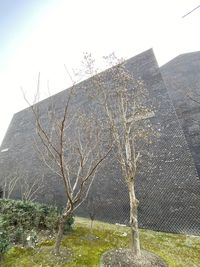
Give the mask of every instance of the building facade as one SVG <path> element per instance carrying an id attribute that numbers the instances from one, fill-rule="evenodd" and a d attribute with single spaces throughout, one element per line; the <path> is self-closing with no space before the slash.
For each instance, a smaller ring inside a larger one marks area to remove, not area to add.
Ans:
<path id="1" fill-rule="evenodd" d="M 126 61 L 125 64 L 126 69 L 137 79 L 141 79 L 148 90 L 149 99 L 148 100 L 154 108 L 154 115 L 150 119 L 154 128 L 159 129 L 160 135 L 158 139 L 147 147 L 148 153 L 143 155 L 141 164 L 138 169 L 136 184 L 136 194 L 139 201 L 139 227 L 169 232 L 176 232 L 200 235 L 200 183 L 194 162 L 180 122 L 173 104 L 169 96 L 166 86 L 166 81 L 164 82 L 153 51 L 150 49 Z M 53 173 L 42 165 L 33 148 L 35 132 L 35 125 L 33 115 L 30 108 L 18 112 L 14 115 L 2 144 L 0 156 L 0 181 L 16 172 L 25 172 L 30 182 L 36 177 L 44 176 L 46 186 L 44 191 L 38 198 L 39 201 L 60 205 L 64 205 L 66 200 L 62 184 Z M 89 217 L 89 211 L 93 208 L 97 219 L 109 222 L 129 224 L 129 200 L 126 186 L 121 176 L 120 166 L 111 158 L 98 173 L 92 186 L 88 200 L 77 211 L 77 215 Z M 70 90 L 65 90 L 39 103 L 44 122 L 46 120 L 49 108 L 52 98 L 55 105 L 56 112 L 61 112 L 65 105 L 65 100 Z M 81 105 L 86 109 L 89 104 L 85 96 L 84 88 L 95 89 L 91 84 L 91 78 L 76 85 L 76 90 L 78 93 L 78 100 L 73 103 L 75 109 Z M 13 197 L 19 197 L 20 193 L 20 188 L 16 188 Z M 101 75 L 106 78 L 108 72 L 104 71 Z"/>

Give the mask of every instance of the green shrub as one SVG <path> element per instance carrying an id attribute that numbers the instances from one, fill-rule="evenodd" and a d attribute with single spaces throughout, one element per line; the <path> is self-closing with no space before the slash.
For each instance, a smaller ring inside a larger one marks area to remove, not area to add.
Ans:
<path id="1" fill-rule="evenodd" d="M 5 231 L 1 231 L 1 228 L 0 230 L 0 259 L 2 255 L 2 254 L 6 252 L 9 248 L 10 247 L 10 243 L 7 233 Z"/>
<path id="2" fill-rule="evenodd" d="M 7 199 L 0 199 L 0 226 L 1 240 L 5 241 L 0 243 L 0 252 L 4 252 L 8 246 L 8 244 L 20 244 L 24 245 L 31 244 L 32 247 L 37 241 L 37 233 L 41 230 L 47 230 L 51 232 L 55 232 L 58 228 L 58 223 L 60 212 L 57 207 L 31 202 L 25 201 L 18 201 Z M 65 232 L 71 230 L 74 220 L 72 216 L 66 223 Z"/>
<path id="3" fill-rule="evenodd" d="M 12 233 L 11 238 L 14 243 L 17 244 L 17 243 L 25 245 L 26 235 L 26 233 L 23 227 L 17 227 L 16 230 L 12 229 L 14 230 L 10 233 Z"/>
<path id="4" fill-rule="evenodd" d="M 60 213 L 57 207 L 31 202 L 25 201 L 18 201 L 7 199 L 0 199 L 0 212 L 1 220 L 0 224 L 5 228 L 10 227 L 14 227 L 18 228 L 22 227 L 25 230 L 30 230 L 34 228 L 38 230 L 48 230 L 52 231 L 57 230 L 58 226 L 58 220 Z M 73 219 L 71 217 L 68 223 L 67 221 L 66 227 L 69 229 L 73 223 Z"/>

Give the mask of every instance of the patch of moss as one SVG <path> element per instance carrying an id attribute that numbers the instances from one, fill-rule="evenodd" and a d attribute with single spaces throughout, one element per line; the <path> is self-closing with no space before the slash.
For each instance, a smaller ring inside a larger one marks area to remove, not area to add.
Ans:
<path id="1" fill-rule="evenodd" d="M 2 267 L 28 267 L 28 266 L 32 267 L 36 267 L 38 265 L 31 264 L 30 266 L 30 262 L 29 257 L 33 254 L 34 250 L 31 248 L 13 247 L 4 255 L 3 260 L 1 264 Z"/>
<path id="2" fill-rule="evenodd" d="M 56 242 L 53 240 L 46 240 L 42 241 L 42 242 L 38 244 L 38 247 L 47 246 L 54 246 L 52 245 Z"/>
<path id="3" fill-rule="evenodd" d="M 43 246 L 35 250 L 36 252 L 32 255 L 31 260 L 33 262 L 39 266 L 53 266 L 51 267 L 58 266 L 65 266 L 65 265 L 73 260 L 73 254 L 71 249 L 67 249 L 63 247 L 61 247 L 59 255 L 56 255 L 53 250 L 55 248 L 52 246 L 46 246 L 48 247 Z"/>
<path id="4" fill-rule="evenodd" d="M 106 251 L 114 248 L 129 247 L 130 243 L 130 232 L 128 227 L 123 227 L 105 223 L 95 222 L 92 232 L 90 230 L 90 224 L 89 220 L 83 219 L 78 219 L 73 232 L 63 238 L 62 247 L 65 251 L 70 251 L 71 261 L 67 262 L 67 258 L 62 260 L 57 258 L 52 258 L 51 252 L 54 241 L 52 240 L 47 240 L 40 243 L 36 249 L 13 248 L 6 253 L 4 263 L 0 266 L 5 267 L 48 267 L 52 266 L 65 267 L 95 267 L 99 266 L 99 260 L 101 255 Z M 142 248 L 150 251 L 159 255 L 168 263 L 169 267 L 200 267 L 200 237 L 196 237 L 177 234 L 171 234 L 158 232 L 147 230 L 141 230 L 140 233 Z M 37 250 L 40 249 L 40 253 L 37 254 Z"/>
<path id="5" fill-rule="evenodd" d="M 169 263 L 169 267 L 184 267 L 189 266 L 200 267 L 200 237 L 196 237 L 179 234 L 174 234 L 158 232 L 146 230 L 141 230 L 141 241 L 142 247 L 159 255 Z"/>
<path id="6" fill-rule="evenodd" d="M 73 235 L 69 236 L 65 239 L 64 239 L 62 244 L 67 247 L 71 247 L 74 252 L 74 261 L 67 266 L 71 267 L 80 266 L 84 267 L 85 266 L 99 266 L 99 260 L 102 253 L 114 247 L 118 248 L 119 244 L 122 247 L 127 246 L 127 236 L 125 239 L 121 238 L 121 240 L 115 231 L 115 234 L 112 230 L 106 229 L 102 230 L 97 228 L 93 229 L 93 235 L 97 238 L 91 239 L 86 238 L 91 234 L 86 227 L 82 227 L 78 226 L 75 230 Z"/>

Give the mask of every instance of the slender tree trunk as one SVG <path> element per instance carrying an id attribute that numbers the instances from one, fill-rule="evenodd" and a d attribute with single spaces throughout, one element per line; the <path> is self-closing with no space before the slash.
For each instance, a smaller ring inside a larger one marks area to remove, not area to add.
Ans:
<path id="1" fill-rule="evenodd" d="M 91 234 L 93 234 L 93 219 L 91 219 L 90 228 Z"/>
<path id="2" fill-rule="evenodd" d="M 132 240 L 131 244 L 131 248 L 136 256 L 139 257 L 141 256 L 140 241 L 139 236 L 138 219 L 137 210 L 138 204 L 138 200 L 136 199 L 134 187 L 133 181 L 130 181 L 129 185 L 128 186 L 129 190 L 130 206 L 130 220 L 131 234 Z"/>
<path id="3" fill-rule="evenodd" d="M 55 244 L 54 251 L 55 254 L 58 255 L 60 254 L 60 248 L 64 232 L 65 221 L 66 221 L 64 217 L 63 216 L 60 218 L 58 231 Z"/>
<path id="4" fill-rule="evenodd" d="M 61 216 L 59 222 L 58 231 L 55 244 L 54 249 L 54 253 L 58 255 L 60 254 L 60 248 L 64 233 L 64 230 L 65 224 L 68 218 L 70 218 L 71 214 L 71 210 L 69 210 Z"/>

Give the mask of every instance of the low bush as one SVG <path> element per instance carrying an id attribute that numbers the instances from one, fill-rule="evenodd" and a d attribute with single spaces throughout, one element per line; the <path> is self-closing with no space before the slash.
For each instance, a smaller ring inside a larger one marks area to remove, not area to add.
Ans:
<path id="1" fill-rule="evenodd" d="M 57 208 L 55 207 L 44 205 L 37 203 L 30 202 L 24 201 L 17 201 L 8 199 L 0 200 L 0 211 L 4 228 L 10 227 L 14 227 L 19 228 L 21 227 L 25 230 L 29 230 L 35 228 L 39 230 L 45 229 L 52 230 L 57 229 L 58 219 L 59 213 Z"/>
<path id="2" fill-rule="evenodd" d="M 10 241 L 9 241 L 7 233 L 5 231 L 1 231 L 0 229 L 0 258 L 1 260 L 1 255 L 7 251 L 10 246 Z"/>
<path id="3" fill-rule="evenodd" d="M 4 253 L 9 246 L 13 244 L 20 244 L 22 245 L 33 244 L 37 242 L 37 233 L 42 230 L 47 230 L 53 234 L 58 228 L 58 222 L 61 211 L 56 207 L 46 205 L 33 202 L 23 201 L 19 201 L 8 199 L 0 199 L 0 253 Z M 71 230 L 74 220 L 72 216 L 66 223 L 65 228 L 65 232 Z"/>

